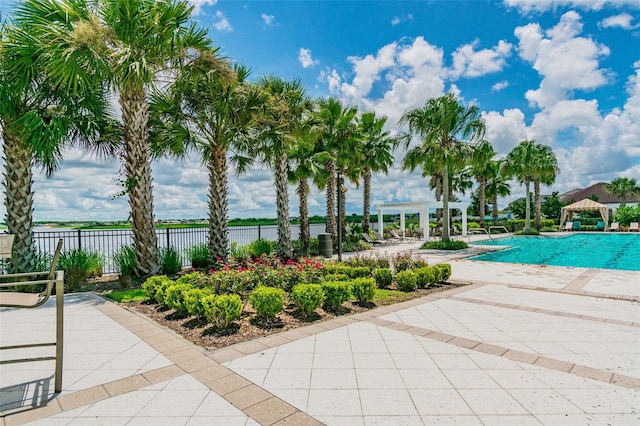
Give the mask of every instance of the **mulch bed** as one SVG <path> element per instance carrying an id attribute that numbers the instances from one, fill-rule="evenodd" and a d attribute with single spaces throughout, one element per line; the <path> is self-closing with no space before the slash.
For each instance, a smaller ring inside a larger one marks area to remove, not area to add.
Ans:
<path id="1" fill-rule="evenodd" d="M 263 323 L 256 317 L 255 312 L 249 303 L 245 302 L 241 319 L 237 321 L 227 330 L 217 330 L 210 324 L 193 316 L 178 314 L 174 311 L 156 303 L 145 301 L 125 303 L 120 305 L 127 309 L 143 314 L 161 325 L 181 335 L 188 341 L 208 349 L 217 349 L 292 329 L 332 319 L 338 316 L 350 315 L 366 311 L 379 306 L 372 303 L 364 307 L 355 302 L 345 302 L 337 312 L 328 311 L 321 308 L 309 317 L 305 317 L 293 303 L 288 304 L 272 323 Z M 117 281 L 110 281 L 104 278 L 91 284 L 93 291 L 101 295 L 113 290 L 121 290 Z M 449 283 L 426 289 L 419 289 L 412 293 L 406 293 L 406 300 L 457 287 L 459 285 Z M 395 303 L 398 301 L 391 301 L 387 304 Z"/>

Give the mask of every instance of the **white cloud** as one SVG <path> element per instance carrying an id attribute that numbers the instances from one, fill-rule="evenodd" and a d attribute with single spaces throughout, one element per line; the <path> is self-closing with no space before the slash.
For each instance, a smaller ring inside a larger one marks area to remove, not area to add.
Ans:
<path id="1" fill-rule="evenodd" d="M 232 32 L 233 28 L 223 12 L 219 11 L 217 11 L 215 15 L 217 20 L 214 24 L 214 28 L 218 30 L 219 31 Z"/>
<path id="2" fill-rule="evenodd" d="M 546 107 L 566 98 L 576 89 L 591 90 L 608 83 L 608 71 L 599 68 L 599 58 L 610 54 L 609 47 L 597 43 L 592 39 L 578 36 L 582 31 L 582 25 L 579 14 L 572 11 L 564 14 L 557 25 L 547 31 L 543 31 L 538 23 L 532 23 L 515 29 L 514 33 L 519 40 L 519 53 L 521 58 L 532 64 L 534 68 L 543 78 L 539 88 L 535 90 L 529 90 L 525 96 L 533 106 Z"/>
<path id="3" fill-rule="evenodd" d="M 509 153 L 520 141 L 527 139 L 527 127 L 525 121 L 525 116 L 521 109 L 515 109 L 505 109 L 502 113 L 494 111 L 484 112 L 482 115 L 486 124 L 486 140 L 490 141 L 494 148 L 502 157 Z"/>
<path id="4" fill-rule="evenodd" d="M 601 10 L 605 7 L 617 7 L 630 6 L 638 8 L 640 5 L 637 0 L 503 0 L 508 7 L 514 7 L 524 14 L 534 13 L 539 13 L 551 10 L 556 10 L 563 7 L 567 7 L 593 11 Z"/>
<path id="5" fill-rule="evenodd" d="M 626 30 L 631 30 L 637 27 L 638 25 L 632 25 L 633 16 L 625 12 L 620 14 L 608 17 L 599 22 L 599 26 L 603 28 L 619 27 Z"/>
<path id="6" fill-rule="evenodd" d="M 408 14 L 404 16 L 398 16 L 394 17 L 391 21 L 391 25 L 394 26 L 395 26 L 405 21 L 411 21 L 414 19 L 413 14 Z"/>
<path id="7" fill-rule="evenodd" d="M 192 14 L 195 16 L 199 15 L 203 6 L 208 5 L 206 6 L 211 6 L 217 4 L 217 0 L 189 0 L 189 2 L 194 8 Z"/>
<path id="8" fill-rule="evenodd" d="M 491 73 L 494 73 L 502 70 L 505 64 L 506 60 L 510 55 L 513 45 L 503 40 L 499 41 L 497 45 L 490 49 L 475 50 L 479 43 L 477 39 L 474 42 L 458 47 L 452 55 L 453 59 L 453 68 L 452 73 L 455 78 L 462 76 L 467 77 L 477 77 Z"/>
<path id="9" fill-rule="evenodd" d="M 394 17 L 391 22 L 392 26 L 394 26 L 400 23 L 401 21 L 402 20 L 398 17 Z"/>
<path id="10" fill-rule="evenodd" d="M 262 12 L 261 17 L 263 20 L 264 24 L 268 26 L 273 24 L 275 18 L 274 15 L 270 15 L 263 13 Z"/>
<path id="11" fill-rule="evenodd" d="M 298 59 L 304 68 L 312 67 L 314 65 L 319 63 L 319 61 L 315 60 L 314 61 L 312 57 L 311 50 L 309 49 L 300 47 L 298 54 Z"/>
<path id="12" fill-rule="evenodd" d="M 491 92 L 497 92 L 502 90 L 508 87 L 510 84 L 507 80 L 503 80 L 493 85 L 491 89 Z"/>

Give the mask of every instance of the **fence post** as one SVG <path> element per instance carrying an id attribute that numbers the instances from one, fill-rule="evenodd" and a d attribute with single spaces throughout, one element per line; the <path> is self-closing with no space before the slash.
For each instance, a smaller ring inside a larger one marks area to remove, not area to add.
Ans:
<path id="1" fill-rule="evenodd" d="M 261 226 L 262 225 L 258 224 L 258 239 L 261 239 Z"/>
<path id="2" fill-rule="evenodd" d="M 78 249 L 82 249 L 82 242 L 81 233 L 81 229 L 78 229 L 77 231 L 77 235 Z"/>
<path id="3" fill-rule="evenodd" d="M 166 245 L 167 249 L 170 248 L 170 228 L 167 227 L 166 230 Z"/>

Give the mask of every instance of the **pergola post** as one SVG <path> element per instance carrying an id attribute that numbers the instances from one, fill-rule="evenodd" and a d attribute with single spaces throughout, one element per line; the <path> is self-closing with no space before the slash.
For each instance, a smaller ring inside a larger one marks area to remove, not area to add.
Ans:
<path id="1" fill-rule="evenodd" d="M 384 225 L 384 218 L 383 220 L 384 210 L 380 207 L 377 208 L 378 212 L 378 233 L 379 231 L 382 236 Z"/>
<path id="2" fill-rule="evenodd" d="M 405 210 L 401 210 L 400 221 L 400 226 L 402 233 L 403 234 L 401 234 L 404 239 L 405 235 Z"/>
<path id="3" fill-rule="evenodd" d="M 462 237 L 466 237 L 467 235 L 467 209 L 462 209 Z"/>

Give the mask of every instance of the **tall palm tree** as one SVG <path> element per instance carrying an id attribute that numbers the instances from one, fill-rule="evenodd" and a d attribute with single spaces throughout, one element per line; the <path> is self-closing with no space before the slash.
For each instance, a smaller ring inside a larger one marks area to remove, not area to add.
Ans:
<path id="1" fill-rule="evenodd" d="M 531 140 L 524 140 L 519 143 L 507 156 L 505 164 L 505 170 L 508 175 L 515 176 L 518 182 L 525 185 L 525 232 L 529 232 L 531 229 L 530 183 L 535 179 L 536 173 L 536 156 L 537 150 L 535 141 Z"/>
<path id="2" fill-rule="evenodd" d="M 605 190 L 611 195 L 619 197 L 620 201 L 619 207 L 626 207 L 626 200 L 628 196 L 632 197 L 640 194 L 640 187 L 637 182 L 635 178 L 619 177 L 609 183 L 605 185 Z"/>
<path id="3" fill-rule="evenodd" d="M 357 108 L 345 106 L 337 99 L 333 98 L 317 100 L 318 108 L 315 117 L 320 135 L 317 147 L 317 151 L 323 151 L 329 154 L 324 166 L 324 174 L 315 180 L 316 184 L 321 188 L 326 188 L 326 196 L 327 200 L 326 213 L 327 219 L 326 230 L 335 239 L 337 232 L 335 215 L 336 209 L 336 177 L 338 153 L 342 145 L 350 140 L 354 131 L 353 121 L 357 113 Z"/>
<path id="4" fill-rule="evenodd" d="M 183 64 L 185 59 L 210 45 L 206 30 L 197 28 L 191 21 L 192 8 L 186 0 L 168 1 L 140 0 L 104 0 L 100 1 L 80 0 L 27 0 L 15 10 L 15 15 L 28 25 L 26 31 L 39 47 L 35 53 L 39 60 L 47 63 L 46 72 L 59 91 L 71 93 L 86 91 L 90 88 L 107 84 L 118 94 L 124 132 L 121 156 L 126 176 L 125 191 L 128 195 L 132 223 L 137 275 L 146 275 L 158 271 L 157 242 L 154 226 L 153 201 L 148 122 L 149 118 L 149 90 L 161 78 L 169 75 Z M 24 60 L 31 61 L 33 57 Z"/>
<path id="5" fill-rule="evenodd" d="M 33 214 L 34 210 L 33 166 L 41 166 L 47 177 L 51 176 L 60 165 L 63 149 L 73 145 L 105 155 L 113 155 L 119 129 L 113 126 L 106 114 L 106 93 L 98 87 L 90 89 L 77 96 L 71 96 L 59 90 L 43 71 L 46 63 L 36 60 L 39 47 L 32 38 L 24 18 L 17 12 L 13 25 L 3 22 L 0 37 L 0 119 L 5 167 L 3 184 L 5 199 L 6 215 L 5 219 L 9 232 L 15 236 L 10 267 L 11 272 L 32 272 L 35 266 L 35 248 L 33 242 Z"/>
<path id="6" fill-rule="evenodd" d="M 479 185 L 479 203 L 480 227 L 485 228 L 485 215 L 486 191 L 487 181 L 491 175 L 492 160 L 496 153 L 491 144 L 488 141 L 484 140 L 474 148 L 472 156 L 472 161 L 470 173 L 472 174 Z"/>
<path id="7" fill-rule="evenodd" d="M 464 161 L 463 155 L 468 154 L 468 150 L 464 149 L 466 144 L 460 140 L 466 139 L 470 142 L 477 142 L 483 138 L 485 130 L 485 123 L 481 117 L 478 107 L 474 106 L 465 107 L 456 100 L 452 93 L 444 96 L 428 100 L 423 108 L 418 108 L 405 112 L 401 118 L 399 125 L 408 125 L 408 132 L 405 137 L 407 148 L 410 144 L 411 136 L 416 135 L 421 139 L 420 143 L 408 151 L 403 160 L 403 168 L 413 170 L 422 165 L 427 158 L 440 164 L 443 178 L 442 192 L 443 196 L 443 224 L 442 241 L 446 242 L 450 241 L 449 224 L 449 168 L 454 167 Z"/>
<path id="8" fill-rule="evenodd" d="M 209 209 L 208 217 L 209 221 L 208 243 L 211 263 L 218 259 L 226 260 L 229 246 L 228 227 L 228 154 L 237 172 L 242 173 L 252 161 L 246 154 L 251 143 L 266 98 L 258 86 L 248 83 L 249 69 L 238 64 L 232 69 L 228 62 L 220 58 L 215 50 L 202 52 L 177 78 L 166 90 L 155 92 L 151 99 L 151 134 L 155 150 L 160 155 L 169 154 L 179 158 L 183 157 L 190 151 L 196 151 L 209 173 L 208 205 Z"/>
<path id="9" fill-rule="evenodd" d="M 541 204 L 540 188 L 541 184 L 548 185 L 552 185 L 559 171 L 557 159 L 551 147 L 541 144 L 537 144 L 535 148 L 536 152 L 535 157 L 534 186 L 535 220 L 535 226 L 539 231 L 541 228 Z"/>
<path id="10" fill-rule="evenodd" d="M 394 160 L 392 152 L 398 144 L 398 139 L 390 136 L 389 132 L 383 129 L 387 120 L 387 116 L 376 117 L 375 112 L 365 112 L 359 117 L 358 124 L 358 129 L 359 135 L 362 140 L 361 150 L 363 155 L 363 231 L 368 233 L 370 224 L 371 182 L 372 173 L 379 172 L 387 173 Z"/>
<path id="11" fill-rule="evenodd" d="M 287 260 L 293 256 L 291 238 L 288 187 L 288 155 L 295 141 L 295 134 L 305 115 L 312 105 L 311 99 L 307 94 L 300 80 L 286 81 L 280 77 L 273 75 L 261 77 L 259 84 L 266 93 L 268 97 L 266 112 L 263 121 L 263 130 L 260 140 L 254 148 L 254 152 L 262 162 L 269 165 L 274 173 L 274 182 L 276 190 L 276 197 L 278 224 L 278 254 Z"/>
<path id="12" fill-rule="evenodd" d="M 498 197 L 505 197 L 511 194 L 510 186 L 508 182 L 508 178 L 505 176 L 503 168 L 504 162 L 500 160 L 501 161 L 492 161 L 489 166 L 488 171 L 488 177 L 486 183 L 486 196 L 492 200 L 492 208 L 493 224 L 498 226 Z"/>

